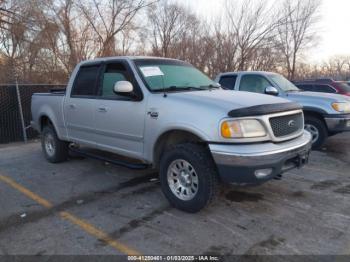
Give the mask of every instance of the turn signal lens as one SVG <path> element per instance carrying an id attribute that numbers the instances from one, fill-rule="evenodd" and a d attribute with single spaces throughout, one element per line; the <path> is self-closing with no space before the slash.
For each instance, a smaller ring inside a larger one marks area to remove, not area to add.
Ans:
<path id="1" fill-rule="evenodd" d="M 343 113 L 350 113 L 350 103 L 346 102 L 334 102 L 336 103 L 332 103 L 332 107 L 335 111 Z"/>
<path id="2" fill-rule="evenodd" d="M 242 133 L 239 122 L 237 121 L 232 121 L 230 122 L 226 121 L 222 123 L 221 129 L 221 133 L 223 137 L 227 138 L 238 137 L 242 137 Z"/>
<path id="3" fill-rule="evenodd" d="M 248 119 L 244 120 L 240 120 L 224 121 L 221 125 L 221 133 L 222 137 L 227 138 L 248 138 L 261 137 L 266 136 L 266 131 L 262 124 L 257 120 L 253 119 Z"/>

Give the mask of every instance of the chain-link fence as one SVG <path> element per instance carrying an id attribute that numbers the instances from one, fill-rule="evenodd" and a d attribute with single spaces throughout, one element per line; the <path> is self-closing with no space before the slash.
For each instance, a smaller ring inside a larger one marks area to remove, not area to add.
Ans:
<path id="1" fill-rule="evenodd" d="M 25 140 L 25 135 L 28 139 L 32 139 L 38 136 L 38 133 L 30 127 L 31 113 L 31 97 L 33 93 L 48 92 L 52 89 L 56 89 L 65 88 L 65 85 L 37 85 L 33 84 L 27 85 L 18 85 L 18 89 L 15 84 L 11 85 L 0 85 L 0 143 L 6 143 Z M 21 112 L 23 115 L 23 120 L 22 122 Z"/>

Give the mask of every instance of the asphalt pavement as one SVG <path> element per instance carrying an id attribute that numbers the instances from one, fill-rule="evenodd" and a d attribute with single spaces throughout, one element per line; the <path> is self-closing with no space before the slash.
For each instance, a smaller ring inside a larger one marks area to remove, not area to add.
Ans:
<path id="1" fill-rule="evenodd" d="M 90 159 L 74 158 L 62 164 L 50 164 L 44 159 L 39 142 L 9 144 L 0 146 L 0 254 L 21 255 L 92 255 L 124 254 L 163 255 L 204 254 L 221 255 L 244 254 L 274 254 L 293 255 L 350 254 L 350 134 L 342 134 L 330 138 L 322 151 L 313 151 L 309 165 L 299 170 L 293 170 L 283 175 L 283 180 L 274 180 L 258 187 L 243 187 L 223 186 L 218 197 L 211 206 L 196 214 L 185 213 L 171 207 L 161 192 L 157 173 L 151 170 L 141 171 L 130 170 Z"/>

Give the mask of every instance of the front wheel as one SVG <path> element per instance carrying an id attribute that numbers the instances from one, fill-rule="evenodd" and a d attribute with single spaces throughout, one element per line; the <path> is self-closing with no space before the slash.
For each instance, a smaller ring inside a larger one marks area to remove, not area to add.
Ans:
<path id="1" fill-rule="evenodd" d="M 215 164 L 207 148 L 201 145 L 187 143 L 174 146 L 163 154 L 160 165 L 160 178 L 162 190 L 166 197 L 173 206 L 181 210 L 192 213 L 197 212 L 209 204 L 216 194 L 218 183 L 218 177 Z"/>
<path id="2" fill-rule="evenodd" d="M 328 136 L 328 132 L 326 127 L 323 121 L 320 119 L 316 117 L 312 116 L 305 116 L 305 130 L 309 131 L 311 133 L 312 137 L 312 148 L 315 149 L 320 149 L 324 143 Z"/>

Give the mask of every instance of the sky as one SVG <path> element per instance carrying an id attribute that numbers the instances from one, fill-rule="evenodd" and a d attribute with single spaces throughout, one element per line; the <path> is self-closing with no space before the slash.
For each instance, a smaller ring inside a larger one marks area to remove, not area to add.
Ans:
<path id="1" fill-rule="evenodd" d="M 322 4 L 320 8 L 320 19 L 318 27 L 320 32 L 319 33 L 320 38 L 317 46 L 308 52 L 307 57 L 311 62 L 317 63 L 326 60 L 330 57 L 336 55 L 350 55 L 350 0 L 322 0 Z M 183 4 L 195 11 L 198 15 L 206 17 L 212 17 L 219 14 L 224 11 L 224 6 L 225 0 L 172 0 Z M 234 1 L 236 0 L 229 0 Z"/>

